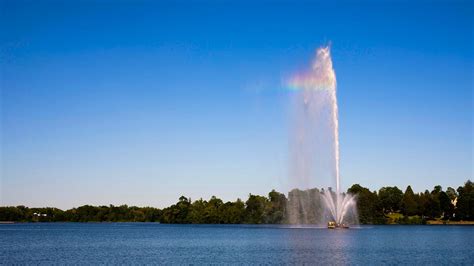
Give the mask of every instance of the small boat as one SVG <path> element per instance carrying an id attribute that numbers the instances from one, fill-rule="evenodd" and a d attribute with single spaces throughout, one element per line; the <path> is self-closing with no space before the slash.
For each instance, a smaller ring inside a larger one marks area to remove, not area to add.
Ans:
<path id="1" fill-rule="evenodd" d="M 327 224 L 328 229 L 348 229 L 349 227 L 349 226 L 343 223 L 339 223 L 339 224 L 333 221 L 328 222 L 328 226 Z"/>
<path id="2" fill-rule="evenodd" d="M 339 224 L 339 228 L 346 229 L 350 228 L 349 227 L 348 225 L 341 223 L 343 224 Z"/>
<path id="3" fill-rule="evenodd" d="M 327 224 L 328 229 L 336 229 L 337 225 L 334 221 L 332 221 L 328 222 L 328 226 Z"/>

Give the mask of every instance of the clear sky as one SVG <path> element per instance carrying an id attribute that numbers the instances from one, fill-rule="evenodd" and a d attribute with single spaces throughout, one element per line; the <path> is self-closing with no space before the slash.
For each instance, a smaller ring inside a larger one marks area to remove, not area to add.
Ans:
<path id="1" fill-rule="evenodd" d="M 410 183 L 416 192 L 438 185 L 457 187 L 473 175 L 473 2 L 405 2 L 350 4 L 268 2 L 222 3 L 200 2 L 189 3 L 113 1 L 0 1 L 1 171 L 0 205 L 54 206 L 65 208 L 87 204 L 122 204 L 163 207 L 175 202 L 181 194 L 195 199 L 215 195 L 225 200 L 246 199 L 248 193 L 266 194 L 273 188 L 284 192 L 288 177 L 289 94 L 282 81 L 292 73 L 307 67 L 317 47 L 330 43 L 338 84 L 342 185 L 344 189 L 356 182 L 375 190 L 386 185 L 396 185 L 403 189 Z"/>

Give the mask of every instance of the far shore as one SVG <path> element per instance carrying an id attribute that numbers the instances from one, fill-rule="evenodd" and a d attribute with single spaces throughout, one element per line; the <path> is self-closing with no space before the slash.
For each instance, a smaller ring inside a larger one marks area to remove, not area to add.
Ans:
<path id="1" fill-rule="evenodd" d="M 428 225 L 474 225 L 474 221 L 450 221 L 434 220 L 430 220 L 425 223 Z"/>
<path id="2" fill-rule="evenodd" d="M 119 222 L 101 221 L 78 222 L 64 221 L 47 222 L 43 222 L 35 221 L 37 222 L 25 221 L 0 221 L 0 225 L 5 224 L 15 224 L 38 223 L 150 223 L 163 224 L 165 223 L 153 222 L 148 222 L 132 221 L 128 222 L 126 221 L 122 222 L 118 221 Z M 435 220 L 426 221 L 426 224 L 410 224 L 420 226 L 426 225 L 466 225 L 471 226 L 469 225 L 474 225 L 474 221 L 449 221 Z M 204 225 L 292 225 L 290 224 L 201 224 Z M 367 226 L 376 225 L 384 225 L 388 226 L 399 225 L 403 226 L 407 224 L 361 224 L 364 225 L 369 225 Z M 182 224 L 185 225 L 200 225 L 198 224 Z M 177 225 L 176 223 L 173 225 Z"/>

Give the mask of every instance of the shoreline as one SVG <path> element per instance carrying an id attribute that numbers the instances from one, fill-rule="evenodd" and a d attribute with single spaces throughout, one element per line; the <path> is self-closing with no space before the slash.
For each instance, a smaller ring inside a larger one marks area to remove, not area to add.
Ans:
<path id="1" fill-rule="evenodd" d="M 427 221 L 426 225 L 474 225 L 474 221 L 444 221 L 434 220 L 430 220 L 428 221 Z"/>
<path id="2" fill-rule="evenodd" d="M 94 221 L 82 222 L 60 221 L 6 221 L 0 221 L 0 225 L 23 224 L 27 224 L 40 223 L 38 224 L 47 223 L 56 223 L 89 224 L 102 224 L 123 223 L 152 224 L 175 225 L 260 225 L 264 226 L 273 225 L 286 225 L 290 226 L 296 224 L 249 224 L 245 223 L 227 224 L 208 224 L 176 223 L 170 223 L 150 222 L 128 221 L 119 221 L 115 222 L 105 221 Z M 445 226 L 455 225 L 458 226 L 470 226 L 474 225 L 474 221 L 446 221 L 448 222 L 440 221 L 433 220 L 431 221 L 427 221 L 426 224 L 359 224 L 362 226 Z"/>

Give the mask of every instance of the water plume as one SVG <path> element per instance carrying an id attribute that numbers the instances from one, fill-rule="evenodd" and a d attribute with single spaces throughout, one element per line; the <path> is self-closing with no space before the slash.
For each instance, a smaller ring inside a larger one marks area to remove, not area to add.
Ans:
<path id="1" fill-rule="evenodd" d="M 336 185 L 336 191 L 334 194 L 330 189 L 328 193 L 323 191 L 319 194 L 323 205 L 326 209 L 333 220 L 338 223 L 343 223 L 345 217 L 349 212 L 354 214 L 355 198 L 351 195 L 341 193 L 339 163 L 340 162 L 338 104 L 336 90 L 337 86 L 336 75 L 334 70 L 329 46 L 317 49 L 315 58 L 312 63 L 310 71 L 296 74 L 288 81 L 288 87 L 292 90 L 296 91 L 295 106 L 296 110 L 294 118 L 295 122 L 293 137 L 297 139 L 291 143 L 291 149 L 293 160 L 290 166 L 292 170 L 291 174 L 292 178 L 295 178 L 307 183 L 313 178 L 318 175 L 317 172 L 321 172 L 321 168 L 315 169 L 315 160 L 324 161 L 320 158 L 315 157 L 328 157 L 330 162 Z M 323 133 L 328 130 L 330 146 L 330 152 L 323 152 L 316 150 L 319 148 L 317 144 Z M 324 121 L 326 117 L 330 121 Z"/>

